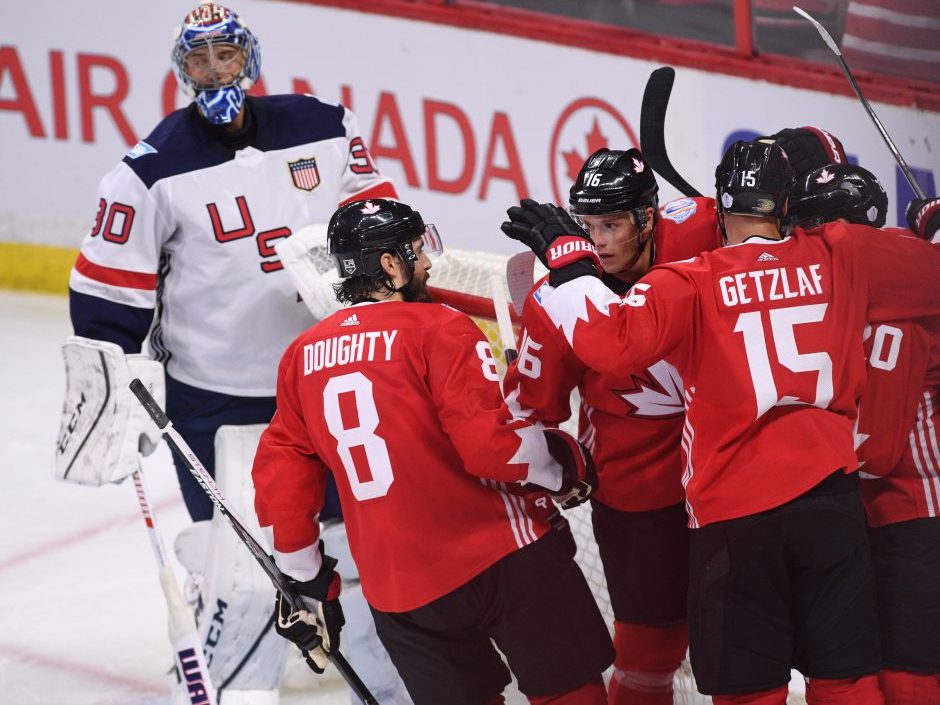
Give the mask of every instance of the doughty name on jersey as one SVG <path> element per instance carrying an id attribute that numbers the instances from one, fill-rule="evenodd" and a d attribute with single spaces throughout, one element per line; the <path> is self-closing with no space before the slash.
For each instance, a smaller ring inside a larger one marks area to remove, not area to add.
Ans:
<path id="1" fill-rule="evenodd" d="M 384 347 L 384 361 L 391 361 L 392 348 L 399 330 L 389 331 L 370 331 L 353 334 L 347 334 L 319 340 L 314 343 L 304 345 L 303 351 L 304 359 L 304 377 L 319 370 L 364 361 L 372 362 L 376 360 L 376 344 L 379 339 Z"/>

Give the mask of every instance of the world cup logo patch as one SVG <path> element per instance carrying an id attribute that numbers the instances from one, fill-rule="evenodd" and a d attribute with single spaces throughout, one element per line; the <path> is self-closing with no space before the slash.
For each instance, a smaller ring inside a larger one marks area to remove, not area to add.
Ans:
<path id="1" fill-rule="evenodd" d="M 315 158 L 302 158 L 288 163 L 291 177 L 294 186 L 299 189 L 307 191 L 312 191 L 319 185 L 320 179 Z"/>

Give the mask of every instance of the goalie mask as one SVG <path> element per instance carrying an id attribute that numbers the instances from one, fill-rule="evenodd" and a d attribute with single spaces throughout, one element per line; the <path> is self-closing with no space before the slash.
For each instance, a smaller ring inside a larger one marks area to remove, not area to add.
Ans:
<path id="1" fill-rule="evenodd" d="M 769 139 L 761 139 L 751 142 L 737 141 L 728 148 L 715 172 L 717 209 L 720 215 L 724 213 L 782 219 L 786 213 L 787 196 L 794 174 L 786 155 L 781 148 Z"/>
<path id="2" fill-rule="evenodd" d="M 635 224 L 642 230 L 646 225 L 646 209 L 649 205 L 656 211 L 658 203 L 658 185 L 652 170 L 638 149 L 633 148 L 623 151 L 602 148 L 590 156 L 584 164 L 569 192 L 569 212 L 576 217 L 590 215 L 605 215 L 632 212 Z"/>
<path id="3" fill-rule="evenodd" d="M 192 10 L 177 29 L 172 56 L 172 62 L 177 81 L 186 95 L 195 100 L 202 115 L 213 124 L 220 125 L 231 123 L 241 111 L 247 90 L 254 84 L 260 73 L 260 47 L 257 39 L 238 15 L 224 6 L 208 2 Z"/>
<path id="4" fill-rule="evenodd" d="M 340 278 L 365 276 L 382 282 L 386 278 L 381 263 L 382 253 L 389 252 L 395 254 L 411 269 L 418 258 L 412 243 L 417 238 L 423 238 L 424 252 L 430 256 L 442 253 L 442 246 L 435 226 L 424 222 L 420 214 L 406 204 L 387 199 L 372 199 L 349 203 L 336 211 L 329 222 L 327 235 L 329 251 L 335 260 Z"/>
<path id="5" fill-rule="evenodd" d="M 843 219 L 851 223 L 880 228 L 885 224 L 888 204 L 887 194 L 876 177 L 871 172 L 857 165 L 831 164 L 811 172 L 796 182 L 791 189 L 788 217 L 790 225 L 806 229 L 813 228 L 827 222 Z"/>

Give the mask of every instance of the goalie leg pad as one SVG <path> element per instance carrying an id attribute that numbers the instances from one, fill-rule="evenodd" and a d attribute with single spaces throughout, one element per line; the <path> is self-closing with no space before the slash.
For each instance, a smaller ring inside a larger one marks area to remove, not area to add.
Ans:
<path id="1" fill-rule="evenodd" d="M 358 582 L 343 589 L 340 600 L 346 620 L 342 634 L 344 651 L 351 665 L 378 701 L 384 705 L 412 705 L 412 701 L 399 674 L 386 650 L 378 638 L 374 620 Z M 361 701 L 352 693 L 350 699 L 351 705 L 361 705 Z"/>
<path id="2" fill-rule="evenodd" d="M 412 701 L 390 657 L 378 637 L 373 617 L 361 589 L 358 570 L 350 552 L 345 524 L 341 520 L 324 523 L 321 533 L 325 553 L 338 561 L 335 569 L 343 579 L 343 589 L 339 599 L 346 619 L 342 634 L 343 648 L 352 666 L 377 700 L 385 705 L 411 705 Z M 355 695 L 351 695 L 351 705 L 362 705 Z"/>
<path id="3" fill-rule="evenodd" d="M 159 431 L 127 386 L 134 377 L 139 377 L 161 406 L 165 404 L 165 385 L 163 368 L 160 363 L 143 355 L 126 355 L 118 345 L 71 335 L 62 346 L 66 378 L 66 390 L 61 423 L 53 463 L 54 476 L 58 479 L 85 485 L 97 486 L 120 481 L 139 469 L 139 452 L 147 455 L 154 450 L 161 437 Z"/>
<path id="4" fill-rule="evenodd" d="M 275 702 L 289 644 L 274 631 L 274 590 L 270 580 L 221 514 L 217 512 L 212 521 L 201 599 L 204 607 L 199 617 L 199 632 L 204 647 L 212 681 L 224 695 L 222 701 L 229 704 L 237 702 L 252 703 Z M 215 479 L 236 514 L 242 519 L 250 532 L 257 536 L 261 534 L 254 511 L 254 493 L 250 471 L 258 441 L 265 425 L 221 426 L 216 436 Z M 200 553 L 197 547 L 193 552 L 198 560 Z M 274 700 L 263 700 L 273 695 Z"/>

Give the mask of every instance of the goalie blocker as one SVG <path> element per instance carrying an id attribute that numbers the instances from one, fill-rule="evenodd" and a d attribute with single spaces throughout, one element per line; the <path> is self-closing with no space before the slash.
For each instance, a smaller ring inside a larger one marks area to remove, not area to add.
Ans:
<path id="1" fill-rule="evenodd" d="M 113 343 L 72 336 L 64 342 L 62 349 L 65 366 L 66 390 L 61 423 L 56 445 L 53 466 L 56 479 L 93 486 L 119 482 L 139 469 L 139 453 L 146 455 L 152 453 L 160 439 L 159 433 L 127 387 L 133 377 L 140 379 L 154 398 L 163 405 L 165 397 L 164 373 L 162 364 L 144 355 L 126 355 L 120 347 Z"/>

